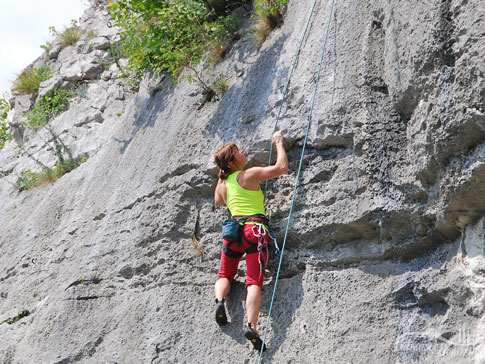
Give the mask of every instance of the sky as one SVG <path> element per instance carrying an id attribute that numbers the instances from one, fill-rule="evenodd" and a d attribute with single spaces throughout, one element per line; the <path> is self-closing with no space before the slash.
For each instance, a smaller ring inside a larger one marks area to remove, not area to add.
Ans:
<path id="1" fill-rule="evenodd" d="M 38 57 L 44 51 L 39 47 L 52 38 L 49 31 L 49 26 L 54 26 L 58 30 L 70 25 L 71 19 L 79 19 L 89 4 L 87 0 L 24 0 L 20 1 L 0 0 L 0 32 L 2 39 L 0 50 L 0 97 L 6 91 L 10 92 L 11 85 L 21 71 Z"/>

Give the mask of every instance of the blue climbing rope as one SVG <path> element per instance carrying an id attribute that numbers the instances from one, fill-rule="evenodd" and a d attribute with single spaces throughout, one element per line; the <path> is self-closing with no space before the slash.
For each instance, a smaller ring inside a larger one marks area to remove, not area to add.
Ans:
<path id="1" fill-rule="evenodd" d="M 313 5 L 306 24 L 303 35 L 302 35 L 296 55 L 292 65 L 292 67 L 285 86 L 282 99 L 279 107 L 274 127 L 272 135 L 276 132 L 277 127 L 280 115 L 286 96 L 289 84 L 298 60 L 304 39 L 306 35 L 309 24 L 316 4 L 316 0 L 314 0 Z M 271 163 L 273 147 L 273 142 L 270 145 L 270 150 L 268 162 L 268 167 Z M 266 180 L 265 184 L 264 195 L 266 195 L 267 190 L 268 180 Z"/>
<path id="2" fill-rule="evenodd" d="M 305 137 L 301 154 L 294 190 L 286 228 L 284 238 L 282 245 L 278 268 L 274 287 L 269 311 L 265 330 L 263 338 L 263 342 L 260 353 L 258 364 L 260 364 L 262 357 L 271 315 L 276 291 L 285 247 L 287 236 L 289 230 L 290 222 L 295 200 L 301 169 L 311 122 L 312 114 L 315 101 L 318 84 L 323 60 L 328 33 L 334 6 L 334 0 L 332 0 L 330 12 L 325 34 L 320 60 L 319 66 L 312 99 L 311 106 L 309 113 Z"/>

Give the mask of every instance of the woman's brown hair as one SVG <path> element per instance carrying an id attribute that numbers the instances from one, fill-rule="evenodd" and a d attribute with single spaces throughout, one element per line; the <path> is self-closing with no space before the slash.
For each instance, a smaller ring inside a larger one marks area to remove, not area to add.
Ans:
<path id="1" fill-rule="evenodd" d="M 223 146 L 215 153 L 214 162 L 220 169 L 218 174 L 219 178 L 223 179 L 227 179 L 227 178 L 231 172 L 231 168 L 229 167 L 229 163 L 233 161 L 235 156 L 239 149 L 234 142 L 229 142 Z"/>

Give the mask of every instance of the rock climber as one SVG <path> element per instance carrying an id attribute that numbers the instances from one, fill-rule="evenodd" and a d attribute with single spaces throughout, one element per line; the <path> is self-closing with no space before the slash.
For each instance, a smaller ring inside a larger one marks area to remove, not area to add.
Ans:
<path id="1" fill-rule="evenodd" d="M 286 152 L 283 145 L 284 140 L 281 131 L 276 131 L 272 137 L 272 141 L 276 148 L 277 156 L 275 164 L 271 166 L 244 168 L 248 160 L 242 150 L 238 148 L 234 142 L 227 143 L 215 153 L 214 163 L 220 168 L 218 183 L 216 187 L 214 197 L 216 206 L 226 204 L 232 217 L 231 221 L 235 224 L 237 231 L 235 240 L 229 241 L 223 238 L 223 248 L 221 254 L 221 264 L 215 285 L 216 309 L 216 322 L 221 326 L 227 323 L 227 318 L 224 303 L 230 289 L 230 283 L 233 279 L 237 271 L 239 261 L 244 253 L 246 262 L 246 287 L 247 291 L 246 306 L 248 324 L 244 335 L 253 345 L 256 350 L 261 350 L 262 341 L 256 330 L 261 300 L 264 267 L 268 259 L 268 242 L 271 237 L 268 226 L 269 220 L 265 217 L 264 198 L 259 182 L 271 179 L 285 174 L 288 170 L 288 162 Z"/>

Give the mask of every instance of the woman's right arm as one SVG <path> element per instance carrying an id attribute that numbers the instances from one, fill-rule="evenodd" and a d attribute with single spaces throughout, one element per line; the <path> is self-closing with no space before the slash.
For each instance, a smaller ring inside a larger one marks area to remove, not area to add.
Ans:
<path id="1" fill-rule="evenodd" d="M 283 136 L 281 131 L 276 131 L 272 138 L 277 154 L 276 164 L 265 167 L 256 167 L 250 168 L 245 171 L 244 178 L 249 180 L 253 180 L 262 181 L 271 179 L 280 176 L 284 174 L 288 171 L 288 162 L 286 152 L 283 145 Z"/>
<path id="2" fill-rule="evenodd" d="M 227 187 L 222 178 L 219 178 L 218 183 L 215 190 L 214 197 L 215 203 L 217 206 L 224 205 L 225 203 L 226 198 L 227 194 Z"/>

